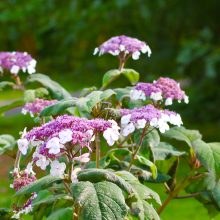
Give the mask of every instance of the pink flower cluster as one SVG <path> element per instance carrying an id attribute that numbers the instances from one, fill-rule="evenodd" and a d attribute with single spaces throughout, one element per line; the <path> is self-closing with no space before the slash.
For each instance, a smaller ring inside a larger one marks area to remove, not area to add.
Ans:
<path id="1" fill-rule="evenodd" d="M 107 121 L 100 118 L 89 120 L 85 118 L 80 118 L 72 116 L 67 115 L 63 115 L 39 127 L 36 127 L 26 133 L 24 132 L 21 138 L 17 141 L 20 152 L 25 156 L 30 145 L 37 148 L 33 154 L 33 163 L 35 164 L 43 170 L 50 164 L 51 168 L 51 175 L 57 175 L 62 177 L 66 168 L 65 163 L 60 163 L 58 160 L 60 156 L 67 153 L 72 152 L 72 160 L 78 161 L 84 163 L 89 162 L 90 153 L 81 154 L 81 148 L 87 147 L 90 152 L 92 151 L 91 146 L 91 142 L 94 141 L 94 136 L 99 133 L 103 133 L 103 137 L 106 139 L 107 143 L 111 146 L 119 139 L 119 128 L 116 122 L 112 120 Z M 75 156 L 80 152 L 80 156 Z"/>
<path id="2" fill-rule="evenodd" d="M 102 54 L 108 53 L 112 55 L 117 56 L 121 54 L 132 56 L 133 59 L 135 60 L 139 59 L 140 53 L 147 53 L 149 57 L 151 55 L 151 51 L 149 47 L 146 43 L 135 38 L 133 38 L 126 36 L 122 35 L 120 36 L 116 36 L 111 38 L 98 47 L 94 49 L 94 54 L 95 56 L 98 52 L 100 56 L 101 55 L 104 55 Z"/>
<path id="3" fill-rule="evenodd" d="M 0 52 L 0 72 L 3 72 L 4 69 L 9 71 L 16 76 L 21 69 L 23 72 L 27 72 L 26 71 L 30 74 L 34 73 L 37 71 L 35 70 L 36 64 L 36 60 L 31 57 L 28 53 L 24 52 Z"/>
<path id="4" fill-rule="evenodd" d="M 34 114 L 38 114 L 39 113 L 46 107 L 52 105 L 56 103 L 56 100 L 46 100 L 37 98 L 33 101 L 35 102 L 27 103 L 26 103 L 22 109 L 21 113 L 22 112 L 24 114 L 30 113 L 31 116 L 34 117 Z"/>
<path id="5" fill-rule="evenodd" d="M 161 110 L 156 108 L 152 105 L 148 105 L 143 107 L 131 109 L 121 109 L 121 132 L 123 136 L 127 136 L 135 131 L 135 129 L 142 129 L 146 127 L 147 126 L 151 126 L 159 129 L 161 133 L 163 133 L 167 130 L 169 130 L 169 126 L 168 123 L 179 126 L 183 123 L 182 122 L 180 115 L 172 111 L 166 110 Z"/>
<path id="6" fill-rule="evenodd" d="M 174 100 L 178 100 L 180 103 L 182 99 L 186 103 L 188 103 L 188 97 L 183 90 L 181 90 L 179 83 L 172 79 L 163 77 L 161 77 L 156 81 L 152 83 L 142 83 L 144 82 L 139 83 L 135 86 L 134 90 L 131 90 L 131 99 L 136 100 L 140 99 L 145 100 L 147 95 L 147 97 L 149 97 L 155 101 L 160 101 L 164 99 L 165 99 L 165 105 L 171 105 L 173 101 Z"/>

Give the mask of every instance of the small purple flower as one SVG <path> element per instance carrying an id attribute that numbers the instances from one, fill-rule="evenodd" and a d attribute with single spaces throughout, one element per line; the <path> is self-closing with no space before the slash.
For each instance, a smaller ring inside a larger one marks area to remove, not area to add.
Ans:
<path id="1" fill-rule="evenodd" d="M 102 54 L 108 53 L 114 56 L 118 56 L 125 61 L 126 61 L 128 57 L 133 56 L 131 57 L 135 60 L 139 59 L 141 52 L 143 53 L 147 53 L 149 58 L 151 54 L 151 51 L 149 47 L 146 43 L 135 38 L 133 38 L 123 35 L 120 36 L 116 36 L 111 38 L 98 47 L 94 49 L 94 54 L 95 56 L 98 52 L 100 56 L 101 55 L 104 55 Z"/>
<path id="2" fill-rule="evenodd" d="M 26 71 L 30 74 L 34 73 L 37 71 L 35 70 L 36 64 L 36 60 L 31 57 L 28 53 L 24 52 L 0 52 L 0 72 L 3 72 L 4 69 L 9 71 L 16 76 L 21 69 L 23 72 L 27 72 Z"/>
<path id="3" fill-rule="evenodd" d="M 156 81 L 152 83 L 142 83 L 144 82 L 139 83 L 135 86 L 134 90 L 131 90 L 131 99 L 136 100 L 140 99 L 145 100 L 146 96 L 151 98 L 151 99 L 155 101 L 159 101 L 165 99 L 165 105 L 171 105 L 174 99 L 179 101 L 177 102 L 181 102 L 182 99 L 186 103 L 188 103 L 188 97 L 183 90 L 181 90 L 179 83 L 172 79 L 163 77 L 161 77 Z"/>
<path id="4" fill-rule="evenodd" d="M 28 103 L 27 102 L 23 108 L 22 107 L 22 112 L 23 114 L 27 114 L 28 111 L 33 118 L 35 113 L 36 114 L 37 114 L 41 112 L 45 107 L 55 104 L 58 101 L 56 100 L 46 100 L 37 98 L 33 101 L 35 102 Z"/>

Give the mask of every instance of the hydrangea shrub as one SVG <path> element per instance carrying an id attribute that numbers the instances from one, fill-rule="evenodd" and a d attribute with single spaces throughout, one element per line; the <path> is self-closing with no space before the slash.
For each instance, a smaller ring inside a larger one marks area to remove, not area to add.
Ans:
<path id="1" fill-rule="evenodd" d="M 210 211 L 210 215 L 214 215 L 220 208 L 220 186 L 219 182 L 220 162 L 220 143 L 206 143 L 199 132 L 195 130 L 189 130 L 183 127 L 183 121 L 179 113 L 172 111 L 169 107 L 175 102 L 188 104 L 189 98 L 178 82 L 167 77 L 161 77 L 153 82 L 139 82 L 139 73 L 132 69 L 125 68 L 126 62 L 130 57 L 135 60 L 139 59 L 141 53 L 151 56 L 151 49 L 145 42 L 124 35 L 112 37 L 94 50 L 94 54 L 102 55 L 107 53 L 119 58 L 119 69 L 108 70 L 104 75 L 100 89 L 92 87 L 83 89 L 80 97 L 73 97 L 60 85 L 52 80 L 46 75 L 35 73 L 36 62 L 29 54 L 21 52 L 0 52 L 0 69 L 2 73 L 11 76 L 13 80 L 0 82 L 0 90 L 7 89 L 18 89 L 23 91 L 23 98 L 0 108 L 1 113 L 18 106 L 22 107 L 21 113 L 25 114 L 29 113 L 36 123 L 36 127 L 23 129 L 18 140 L 8 134 L 0 135 L 0 154 L 16 152 L 16 158 L 14 168 L 11 172 L 12 182 L 10 186 L 15 190 L 12 209 L 1 213 L 15 219 L 22 219 L 24 215 L 30 215 L 34 219 L 87 219 L 94 220 L 109 219 L 140 219 L 159 220 L 161 214 L 172 199 L 179 199 L 194 198 L 201 202 Z M 111 88 L 111 83 L 122 76 L 126 77 L 132 85 L 125 88 Z M 161 202 L 159 194 L 150 188 L 150 183 L 163 185 L 168 198 Z M 31 74 L 23 83 L 19 77 L 21 71 Z M 182 160 L 187 165 L 186 172 L 182 173 Z M 36 87 L 36 82 L 41 85 L 41 87 Z"/>

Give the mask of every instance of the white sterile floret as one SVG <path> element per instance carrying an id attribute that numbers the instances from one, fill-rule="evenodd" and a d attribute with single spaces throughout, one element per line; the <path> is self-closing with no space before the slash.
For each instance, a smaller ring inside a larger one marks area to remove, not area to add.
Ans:
<path id="1" fill-rule="evenodd" d="M 137 129 L 141 129 L 145 127 L 146 123 L 146 120 L 144 119 L 139 119 L 138 121 L 137 119 L 136 127 Z"/>
<path id="2" fill-rule="evenodd" d="M 132 59 L 134 60 L 138 60 L 140 55 L 140 52 L 138 51 L 134 51 L 136 52 L 132 53 Z"/>
<path id="3" fill-rule="evenodd" d="M 89 153 L 85 153 L 79 156 L 80 157 L 76 157 L 73 159 L 82 163 L 86 163 L 90 161 L 90 154 Z"/>
<path id="4" fill-rule="evenodd" d="M 60 138 L 59 142 L 63 144 L 64 144 L 71 141 L 72 139 L 73 132 L 69 129 L 64 129 L 66 130 L 61 130 L 63 131 L 59 132 L 59 138 Z"/>
<path id="5" fill-rule="evenodd" d="M 119 55 L 120 51 L 118 50 L 114 50 L 116 51 L 109 51 L 109 53 L 113 55 L 114 56 L 115 56 Z"/>
<path id="6" fill-rule="evenodd" d="M 10 70 L 11 73 L 17 75 L 20 69 L 19 66 L 13 65 Z"/>
<path id="7" fill-rule="evenodd" d="M 49 149 L 49 153 L 52 154 L 56 154 L 60 153 L 60 149 L 64 147 L 62 146 L 64 145 L 60 144 L 60 142 L 59 138 L 55 137 L 52 138 L 47 142 L 46 147 L 47 148 Z"/>
<path id="8" fill-rule="evenodd" d="M 169 122 L 170 120 L 170 116 L 166 114 L 162 113 L 161 115 L 161 119 L 166 122 Z"/>
<path id="9" fill-rule="evenodd" d="M 169 121 L 170 123 L 179 127 L 183 124 L 181 117 L 179 114 L 173 115 L 174 114 L 170 115 L 170 120 Z"/>
<path id="10" fill-rule="evenodd" d="M 50 173 L 51 176 L 57 176 L 61 178 L 63 177 L 65 169 L 66 169 L 66 164 L 63 162 L 60 163 L 58 160 L 55 160 L 51 162 L 51 166 Z"/>
<path id="11" fill-rule="evenodd" d="M 155 101 L 158 101 L 163 99 L 162 94 L 161 92 L 155 92 L 157 93 L 152 92 L 150 96 L 151 99 Z"/>
<path id="12" fill-rule="evenodd" d="M 189 102 L 189 97 L 187 96 L 184 97 L 184 101 L 187 105 Z"/>
<path id="13" fill-rule="evenodd" d="M 169 126 L 166 121 L 165 122 L 162 118 L 158 120 L 158 126 L 159 130 L 161 133 L 165 133 L 165 131 L 169 130 Z"/>
<path id="14" fill-rule="evenodd" d="M 99 48 L 95 48 L 93 54 L 94 55 L 95 55 L 99 52 Z"/>
<path id="15" fill-rule="evenodd" d="M 32 74 L 36 72 L 35 67 L 36 67 L 36 63 L 37 63 L 35 59 L 32 59 L 27 67 L 27 70 L 29 74 Z"/>
<path id="16" fill-rule="evenodd" d="M 74 183 L 78 182 L 77 174 L 80 170 L 81 172 L 81 168 L 76 168 L 72 171 L 71 175 L 71 179 L 72 183 Z"/>
<path id="17" fill-rule="evenodd" d="M 131 116 L 131 114 L 127 114 L 129 115 L 125 115 L 121 117 L 121 125 L 124 126 L 122 125 L 126 125 L 130 122 Z"/>
<path id="18" fill-rule="evenodd" d="M 48 159 L 44 156 L 40 154 L 36 155 L 35 155 L 38 159 L 37 158 L 36 165 L 37 166 L 39 167 L 43 170 L 47 169 L 46 168 L 49 164 L 50 163 L 49 160 L 46 160 Z"/>
<path id="19" fill-rule="evenodd" d="M 143 53 L 147 53 L 148 55 L 148 57 L 150 57 L 152 53 L 152 52 L 149 46 L 148 45 L 144 45 L 141 49 L 142 54 Z"/>
<path id="20" fill-rule="evenodd" d="M 150 122 L 150 126 L 155 127 L 159 126 L 158 125 L 158 119 L 156 118 L 152 118 Z"/>
<path id="21" fill-rule="evenodd" d="M 125 46 L 124 45 L 120 45 L 119 47 L 120 51 L 124 51 L 125 50 Z"/>
<path id="22" fill-rule="evenodd" d="M 18 147 L 22 154 L 25 155 L 27 154 L 27 151 L 29 143 L 27 139 L 26 138 L 22 138 L 17 140 Z"/>
<path id="23" fill-rule="evenodd" d="M 109 146 L 112 146 L 115 142 L 116 141 L 118 140 L 120 135 L 119 130 L 120 128 L 114 120 L 108 120 L 111 122 L 112 126 L 111 128 L 107 128 L 103 133 L 103 136 L 106 140 Z"/>
<path id="24" fill-rule="evenodd" d="M 135 131 L 135 127 L 133 123 L 129 123 L 129 124 L 125 126 L 122 130 L 122 134 L 123 136 L 127 136 Z"/>
<path id="25" fill-rule="evenodd" d="M 171 105 L 173 104 L 173 100 L 171 98 L 167 98 L 165 102 L 165 104 L 166 106 Z"/>
<path id="26" fill-rule="evenodd" d="M 133 101 L 138 100 L 146 100 L 146 98 L 145 93 L 141 90 L 134 90 L 136 89 L 130 91 L 130 96 L 131 100 L 135 100 Z"/>
<path id="27" fill-rule="evenodd" d="M 28 174 L 35 175 L 36 174 L 33 170 L 33 166 L 32 162 L 29 162 L 25 170 L 26 173 Z"/>
<path id="28" fill-rule="evenodd" d="M 25 115 L 27 114 L 27 110 L 23 108 L 22 107 L 21 113 Z"/>
<path id="29" fill-rule="evenodd" d="M 93 130 L 91 129 L 89 130 L 87 130 L 86 133 L 90 136 L 90 140 L 89 141 L 93 142 L 95 140 L 95 136 Z"/>

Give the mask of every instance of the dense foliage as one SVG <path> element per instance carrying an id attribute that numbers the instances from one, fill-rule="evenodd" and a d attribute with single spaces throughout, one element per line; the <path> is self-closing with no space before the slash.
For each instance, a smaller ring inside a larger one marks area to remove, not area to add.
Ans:
<path id="1" fill-rule="evenodd" d="M 107 65 L 111 68 L 115 68 L 116 62 L 108 57 L 97 62 L 90 56 L 95 41 L 97 45 L 113 35 L 126 34 L 130 36 L 136 36 L 149 42 L 153 51 L 151 62 L 143 59 L 134 66 L 141 73 L 141 81 L 150 81 L 161 76 L 169 76 L 182 81 L 192 97 L 189 108 L 178 106 L 186 117 L 184 121 L 188 124 L 197 124 L 209 139 L 218 137 L 217 129 L 219 128 L 219 112 L 217 108 L 220 104 L 219 79 L 218 71 L 220 58 L 219 53 L 219 1 L 215 0 L 186 1 L 166 0 L 119 0 L 106 1 L 100 0 L 90 1 L 68 0 L 64 2 L 57 0 L 5 0 L 0 2 L 1 17 L 0 44 L 1 50 L 15 50 L 28 51 L 39 61 L 38 72 L 50 72 L 51 76 L 73 92 L 85 86 L 98 85 Z M 129 61 L 131 67 L 135 64 Z M 118 81 L 118 85 L 123 84 Z M 66 76 L 64 81 L 63 74 Z"/>
<path id="2" fill-rule="evenodd" d="M 94 54 L 102 55 L 108 53 L 118 58 L 119 62 L 118 68 L 109 70 L 104 74 L 100 89 L 93 87 L 83 89 L 78 97 L 74 97 L 58 83 L 46 75 L 35 72 L 36 61 L 27 53 L 9 52 L 0 52 L 0 59 L 1 72 L 8 81 L 1 81 L 0 86 L 2 90 L 12 89 L 22 91 L 23 97 L 0 107 L 0 112 L 3 116 L 5 111 L 22 105 L 22 114 L 29 114 L 37 125 L 28 130 L 24 129 L 17 141 L 11 134 L 0 134 L 0 154 L 6 154 L 13 157 L 16 153 L 14 168 L 10 172 L 13 179 L 11 187 L 16 191 L 11 209 L 0 209 L 0 215 L 2 219 L 16 218 L 21 219 L 23 215 L 31 215 L 33 219 L 89 219 L 93 220 L 109 219 L 140 219 L 159 220 L 161 214 L 172 199 L 181 199 L 194 198 L 201 202 L 208 211 L 211 217 L 215 216 L 220 209 L 220 186 L 219 182 L 220 154 L 220 143 L 216 142 L 206 143 L 198 130 L 189 130 L 182 126 L 183 122 L 180 115 L 170 109 L 174 102 L 188 104 L 189 98 L 186 92 L 181 89 L 181 84 L 172 79 L 163 76 L 152 82 L 139 82 L 139 73 L 135 70 L 126 68 L 128 59 L 138 60 L 140 56 L 151 56 L 151 49 L 146 43 L 123 35 L 111 38 L 95 49 Z M 149 183 L 163 185 L 168 197 L 161 203 L 160 195 L 149 187 Z M 125 77 L 131 85 L 123 88 L 110 88 L 111 83 Z M 183 168 L 183 160 L 186 166 L 184 176 L 178 176 Z M 25 76 L 30 75 L 22 81 L 21 73 Z"/>

